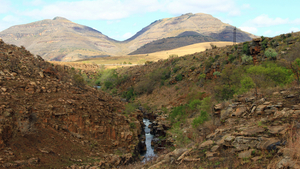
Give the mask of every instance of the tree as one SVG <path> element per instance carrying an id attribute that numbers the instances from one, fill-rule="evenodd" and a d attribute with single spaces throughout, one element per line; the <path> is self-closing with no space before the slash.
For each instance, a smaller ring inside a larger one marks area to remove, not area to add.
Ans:
<path id="1" fill-rule="evenodd" d="M 272 60 L 276 60 L 276 57 L 278 54 L 275 50 L 271 48 L 267 48 L 265 52 L 264 53 L 266 57 Z"/>
<path id="2" fill-rule="evenodd" d="M 300 54 L 300 44 L 298 43 L 296 43 L 296 44 L 292 51 L 286 58 L 287 62 L 288 62 L 287 65 L 291 70 L 292 68 L 292 70 L 295 75 L 298 85 L 300 84 L 300 58 L 299 60 Z"/>
<path id="3" fill-rule="evenodd" d="M 242 63 L 245 64 L 250 64 L 248 63 L 252 62 L 253 59 L 252 56 L 244 54 L 242 58 Z"/>

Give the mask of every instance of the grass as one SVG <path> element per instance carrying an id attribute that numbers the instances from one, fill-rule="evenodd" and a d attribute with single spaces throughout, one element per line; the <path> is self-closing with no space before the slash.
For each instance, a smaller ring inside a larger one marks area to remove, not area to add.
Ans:
<path id="1" fill-rule="evenodd" d="M 146 54 L 132 55 L 126 55 L 118 56 L 106 57 L 94 58 L 76 61 L 71 63 L 91 63 L 102 64 L 106 66 L 106 68 L 113 68 L 120 67 L 125 66 L 123 67 L 133 66 L 137 64 L 143 64 L 147 61 L 157 61 L 161 59 L 168 59 L 170 55 L 175 55 L 182 56 L 188 54 L 204 51 L 211 48 L 210 43 L 212 42 L 206 42 L 202 43 L 199 43 L 182 47 L 175 49 Z M 218 47 L 221 47 L 232 44 L 232 42 L 214 42 L 212 43 Z M 132 63 L 132 65 L 128 64 L 124 65 L 124 62 L 128 63 Z M 109 64 L 111 65 L 106 65 Z"/>

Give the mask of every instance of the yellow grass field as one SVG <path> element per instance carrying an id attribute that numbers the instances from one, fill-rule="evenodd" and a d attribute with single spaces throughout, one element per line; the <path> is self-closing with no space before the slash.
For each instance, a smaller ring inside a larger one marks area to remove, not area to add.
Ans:
<path id="1" fill-rule="evenodd" d="M 187 54 L 193 54 L 193 53 L 205 51 L 207 49 L 211 49 L 211 45 L 210 44 L 216 45 L 218 47 L 223 47 L 228 45 L 232 45 L 232 42 L 205 42 L 203 43 L 199 43 L 174 49 L 152 53 L 146 54 L 132 55 L 118 56 L 106 57 L 94 58 L 83 60 L 72 62 L 65 62 L 69 64 L 74 63 L 98 64 L 105 65 L 106 68 L 115 68 L 124 66 L 132 66 L 138 64 L 143 64 L 147 61 L 157 61 L 161 59 L 165 59 L 169 58 L 169 56 L 174 54 L 179 56 L 183 56 Z"/>

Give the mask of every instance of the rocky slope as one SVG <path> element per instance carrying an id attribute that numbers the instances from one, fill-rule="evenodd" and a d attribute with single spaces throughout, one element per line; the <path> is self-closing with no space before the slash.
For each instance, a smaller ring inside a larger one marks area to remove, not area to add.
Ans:
<path id="1" fill-rule="evenodd" d="M 57 17 L 52 20 L 48 19 L 27 24 L 14 26 L 0 32 L 0 37 L 7 43 L 14 44 L 18 46 L 24 46 L 33 53 L 47 60 L 66 61 L 72 61 L 81 59 L 111 55 L 122 55 L 130 53 L 136 50 L 144 45 L 154 41 L 166 38 L 179 36 L 174 43 L 170 46 L 170 42 L 163 42 L 168 49 L 205 41 L 209 41 L 213 39 L 221 41 L 232 41 L 232 31 L 234 27 L 224 23 L 210 15 L 201 13 L 196 14 L 186 14 L 178 17 L 162 19 L 154 22 L 140 31 L 131 38 L 125 41 L 121 42 L 116 41 L 104 35 L 100 32 L 89 27 L 74 23 L 64 18 Z M 237 29 L 237 41 L 240 42 L 251 40 L 255 36 Z M 190 35 L 191 31 L 193 35 L 200 34 L 198 38 L 191 38 L 194 40 L 190 40 L 184 37 Z M 182 40 L 190 42 L 181 43 Z M 151 52 L 156 51 L 152 49 Z"/>
<path id="2" fill-rule="evenodd" d="M 134 160 L 138 156 L 134 156 L 139 152 L 139 136 L 142 130 L 142 116 L 141 112 L 135 112 L 126 117 L 122 113 L 125 105 L 118 99 L 113 98 L 107 94 L 85 85 L 83 80 L 80 76 L 78 70 L 65 66 L 54 65 L 44 61 L 41 57 L 36 58 L 24 48 L 20 48 L 13 45 L 9 45 L 0 40 L 0 164 L 1 168 L 22 168 L 26 167 L 35 168 L 60 168 L 70 166 L 74 164 L 96 165 L 100 167 L 111 167 L 128 163 Z"/>
<path id="3" fill-rule="evenodd" d="M 156 151 L 162 153 L 159 157 L 144 165 L 132 165 L 131 168 L 255 168 L 281 169 L 286 168 L 299 168 L 300 137 L 299 90 L 297 75 L 298 69 L 293 68 L 294 60 L 299 57 L 300 45 L 300 32 L 285 34 L 271 38 L 256 38 L 251 41 L 231 46 L 217 47 L 206 51 L 169 59 L 129 68 L 119 70 L 119 74 L 124 74 L 128 76 L 126 81 L 116 87 L 121 95 L 126 97 L 143 106 L 140 110 L 153 122 L 152 131 L 156 137 L 153 141 Z M 287 76 L 292 77 L 293 81 L 281 85 L 268 83 L 271 79 L 265 80 L 266 77 L 254 75 L 242 70 L 248 70 L 252 67 L 258 70 L 264 66 L 268 68 L 268 64 L 278 65 L 266 76 L 275 76 L 279 79 L 283 77 L 274 69 L 281 69 L 285 71 Z M 203 123 L 197 127 L 193 126 L 194 120 L 202 115 L 203 106 L 197 109 L 190 109 L 192 103 L 199 99 L 202 105 L 203 98 L 209 98 L 208 111 L 210 115 L 210 120 Z M 241 76 L 248 76 L 256 82 L 250 91 L 241 93 L 235 93 L 225 99 L 220 97 L 229 95 L 234 89 L 228 87 L 238 84 L 237 89 L 241 88 Z M 277 55 L 273 58 L 267 57 L 265 51 L 272 48 Z M 244 61 L 245 55 L 251 56 L 249 62 Z M 145 110 L 146 106 L 151 108 Z M 262 80 L 259 85 L 258 80 Z M 219 90 L 221 86 L 224 90 Z"/>

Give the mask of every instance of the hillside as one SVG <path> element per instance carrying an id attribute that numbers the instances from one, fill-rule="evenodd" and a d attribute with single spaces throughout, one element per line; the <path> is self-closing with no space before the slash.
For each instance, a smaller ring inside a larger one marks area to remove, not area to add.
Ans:
<path id="1" fill-rule="evenodd" d="M 102 75 L 122 79 L 116 85 L 111 78 L 101 79 L 103 90 L 127 99 L 132 107 L 140 109 L 147 118 L 152 120 L 153 124 L 150 126 L 155 137 L 152 141 L 155 151 L 159 152 L 159 156 L 145 164 L 136 163 L 124 168 L 256 168 L 260 169 L 268 168 L 272 169 L 299 168 L 300 146 L 300 130 L 299 123 L 300 117 L 299 72 L 300 32 L 281 35 L 273 38 L 263 37 L 235 45 L 215 48 L 204 51 L 179 57 L 174 56 L 157 62 L 148 62 L 144 65 L 134 66 L 127 68 L 112 70 L 111 75 L 107 72 Z"/>
<path id="2" fill-rule="evenodd" d="M 48 19 L 27 24 L 14 26 L 0 32 L 0 37 L 7 43 L 13 44 L 19 46 L 23 46 L 34 54 L 39 55 L 43 58 L 47 60 L 65 61 L 69 61 L 87 58 L 96 57 L 119 54 L 119 47 L 114 40 L 111 39 L 104 35 L 100 32 L 92 28 L 74 23 L 64 18 L 57 17 L 52 20 Z"/>
<path id="3" fill-rule="evenodd" d="M 162 19 L 154 22 L 137 33 L 133 37 L 121 42 L 112 39 L 104 35 L 100 32 L 92 28 L 77 24 L 61 17 L 57 17 L 53 19 L 48 19 L 27 24 L 14 26 L 0 32 L 0 36 L 5 42 L 19 46 L 23 46 L 34 54 L 39 55 L 46 60 L 61 61 L 72 61 L 89 58 L 105 56 L 112 55 L 110 56 L 125 55 L 131 53 L 148 43 L 154 42 L 148 46 L 143 47 L 143 52 L 137 52 L 140 53 L 151 52 L 176 48 L 200 42 L 215 41 L 232 41 L 232 31 L 234 27 L 224 23 L 208 14 L 199 13 L 197 14 L 187 14 L 177 17 Z M 237 41 L 240 42 L 251 40 L 255 36 L 237 29 Z M 161 44 L 161 49 L 157 48 L 157 44 Z"/>
<path id="4" fill-rule="evenodd" d="M 188 42 L 183 42 L 186 43 L 193 44 L 192 41 L 202 42 L 214 39 L 218 41 L 233 41 L 233 31 L 234 27 L 228 24 L 223 23 L 218 19 L 209 14 L 199 13 L 195 14 L 189 13 L 178 17 L 161 19 L 154 22 L 139 32 L 131 38 L 125 41 L 130 44 L 129 47 L 130 49 L 143 47 L 141 48 L 148 48 L 142 50 L 151 50 L 152 53 L 156 50 L 151 49 L 152 45 L 163 42 L 159 39 L 173 37 L 177 37 L 178 40 L 185 39 L 184 37 L 188 37 L 194 40 L 188 40 Z M 248 41 L 257 36 L 255 36 L 237 29 L 237 42 L 241 42 Z M 165 39 L 166 43 L 160 46 L 165 46 L 169 49 L 175 49 L 169 45 L 173 39 Z M 175 45 L 180 48 L 182 44 L 179 43 Z M 154 42 L 150 45 L 144 45 L 149 43 Z M 210 39 L 206 39 L 207 35 Z M 159 48 L 155 51 L 160 51 Z M 161 41 L 156 42 L 158 40 Z"/>
<path id="5" fill-rule="evenodd" d="M 151 42 L 139 48 L 135 51 L 130 53 L 129 55 L 144 54 L 148 53 L 152 53 L 161 51 L 174 49 L 179 48 L 185 46 L 191 45 L 196 43 L 207 42 L 213 42 L 218 40 L 205 36 L 203 36 L 195 32 L 191 32 L 187 31 L 175 37 L 171 37 L 158 40 Z"/>
<path id="6" fill-rule="evenodd" d="M 0 168 L 64 168 L 76 164 L 84 164 L 86 165 L 110 168 L 122 164 L 126 164 L 136 160 L 138 154 L 141 146 L 139 137 L 142 133 L 142 117 L 141 113 L 137 111 L 130 114 L 124 114 L 124 104 L 120 99 L 114 98 L 103 92 L 86 85 L 84 80 L 81 76 L 82 71 L 66 66 L 53 65 L 45 61 L 40 57 L 36 58 L 28 51 L 24 48 L 20 48 L 13 45 L 9 45 L 0 40 L 0 143 Z"/>

